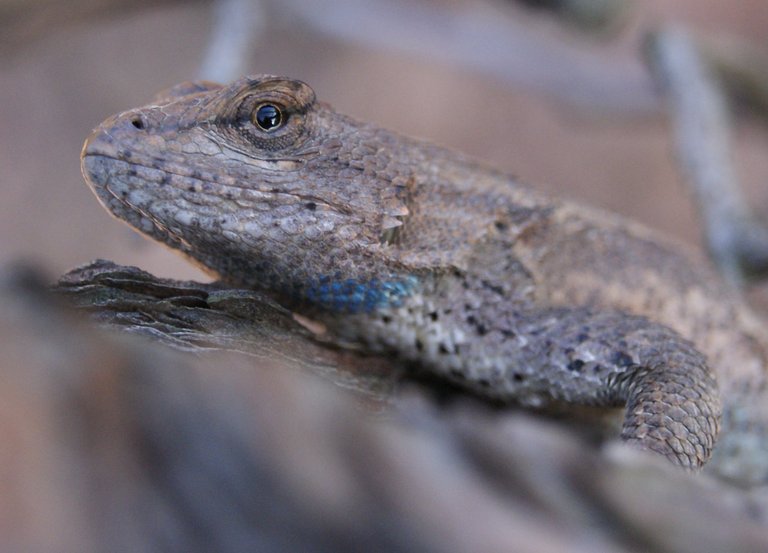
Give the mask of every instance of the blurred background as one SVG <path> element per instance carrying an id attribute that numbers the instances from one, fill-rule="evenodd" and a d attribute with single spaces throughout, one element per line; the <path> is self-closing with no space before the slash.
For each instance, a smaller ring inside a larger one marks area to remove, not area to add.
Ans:
<path id="1" fill-rule="evenodd" d="M 625 214 L 696 246 L 700 243 L 696 212 L 675 159 L 672 132 L 658 91 L 640 53 L 647 34 L 663 24 L 678 23 L 721 51 L 745 51 L 768 60 L 768 3 L 758 0 L 531 1 L 475 0 L 326 0 L 308 3 L 291 0 L 265 0 L 249 4 L 247 18 L 232 2 L 83 0 L 0 0 L 0 264 L 19 259 L 35 261 L 54 276 L 97 257 L 140 266 L 163 277 L 205 278 L 183 260 L 110 218 L 80 179 L 79 150 L 90 130 L 108 115 L 145 103 L 161 88 L 198 77 L 230 78 L 229 73 L 274 73 L 306 80 L 320 97 L 344 113 L 461 150 L 551 192 Z M 733 136 L 734 162 L 752 206 L 768 217 L 768 131 L 755 112 L 736 109 Z"/>

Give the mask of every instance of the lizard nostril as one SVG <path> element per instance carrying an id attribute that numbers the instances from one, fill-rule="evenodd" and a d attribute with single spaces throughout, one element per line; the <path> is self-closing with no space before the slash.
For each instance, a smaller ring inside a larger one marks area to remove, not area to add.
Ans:
<path id="1" fill-rule="evenodd" d="M 140 116 L 137 115 L 132 118 L 131 123 L 136 129 L 141 130 L 145 130 L 146 126 L 144 119 Z"/>

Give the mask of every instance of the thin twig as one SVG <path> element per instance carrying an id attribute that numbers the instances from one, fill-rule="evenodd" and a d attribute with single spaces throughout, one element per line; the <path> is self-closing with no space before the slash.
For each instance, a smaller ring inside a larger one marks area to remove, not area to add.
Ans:
<path id="1" fill-rule="evenodd" d="M 652 36 L 651 65 L 666 94 L 668 109 L 674 125 L 679 158 L 697 202 L 702 219 L 706 242 L 711 255 L 727 278 L 740 285 L 748 273 L 764 273 L 768 268 L 768 230 L 756 221 L 743 196 L 732 161 L 729 119 L 725 97 L 720 85 L 713 77 L 690 37 L 681 29 L 667 28 Z"/>
<path id="2" fill-rule="evenodd" d="M 199 71 L 199 78 L 219 82 L 228 82 L 246 73 L 248 69 L 248 61 L 251 48 L 260 31 L 264 16 L 260 0 L 217 0 L 214 4 L 214 24 L 206 52 Z"/>

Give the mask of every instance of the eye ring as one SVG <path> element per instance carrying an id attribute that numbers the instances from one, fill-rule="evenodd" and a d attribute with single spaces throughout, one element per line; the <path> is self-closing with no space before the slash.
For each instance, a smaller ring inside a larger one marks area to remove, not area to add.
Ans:
<path id="1" fill-rule="evenodd" d="M 277 105 L 270 103 L 263 103 L 256 107 L 252 113 L 252 122 L 263 131 L 268 132 L 273 132 L 282 126 L 284 119 L 283 110 Z"/>

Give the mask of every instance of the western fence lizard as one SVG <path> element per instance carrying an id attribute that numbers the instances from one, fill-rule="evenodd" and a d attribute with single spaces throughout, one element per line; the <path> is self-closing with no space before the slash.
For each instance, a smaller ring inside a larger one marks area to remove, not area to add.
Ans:
<path id="1" fill-rule="evenodd" d="M 707 265 L 642 227 L 598 211 L 548 198 L 506 175 L 483 166 L 459 154 L 346 117 L 316 99 L 311 88 L 298 80 L 258 75 L 224 86 L 202 82 L 179 85 L 159 96 L 151 105 L 119 114 L 105 121 L 88 139 L 81 154 L 85 178 L 105 207 L 136 229 L 186 254 L 229 284 L 263 290 L 300 315 L 322 323 L 326 329 L 323 339 L 416 362 L 424 369 L 484 395 L 537 407 L 554 403 L 627 407 L 621 436 L 628 442 L 661 454 L 680 466 L 697 469 L 710 459 L 722 420 L 723 432 L 711 465 L 722 475 L 745 482 L 764 482 L 768 474 L 768 419 L 764 397 L 767 337 L 760 323 Z"/>

